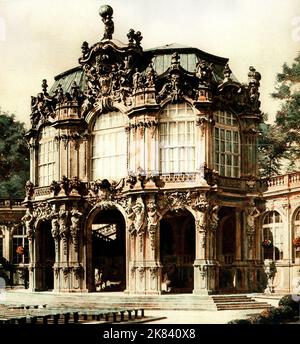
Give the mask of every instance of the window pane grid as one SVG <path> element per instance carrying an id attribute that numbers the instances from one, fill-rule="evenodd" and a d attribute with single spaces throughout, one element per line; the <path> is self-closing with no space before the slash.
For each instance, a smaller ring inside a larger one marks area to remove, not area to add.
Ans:
<path id="1" fill-rule="evenodd" d="M 193 115 L 193 111 L 191 107 L 185 103 L 176 103 L 174 104 L 169 104 L 162 113 L 161 118 L 159 139 L 160 145 L 160 169 L 162 173 L 180 173 L 193 172 L 195 169 L 195 129 L 194 131 L 195 122 L 193 121 L 186 120 L 187 114 Z"/>
<path id="2" fill-rule="evenodd" d="M 100 178 L 117 179 L 125 176 L 126 172 L 126 136 L 124 128 L 124 122 L 123 115 L 119 112 L 112 112 L 100 115 L 95 122 L 93 130 L 92 145 L 92 164 L 91 169 L 92 179 L 95 180 Z"/>
<path id="3" fill-rule="evenodd" d="M 263 248 L 264 259 L 282 260 L 283 256 L 283 228 L 282 219 L 279 213 L 275 211 L 271 211 L 266 214 L 264 219 L 263 226 L 263 240 L 270 240 L 273 245 L 269 248 Z"/>
<path id="4" fill-rule="evenodd" d="M 12 252 L 13 258 L 12 260 L 14 264 L 25 264 L 29 263 L 29 244 L 28 239 L 25 232 L 25 228 L 23 226 L 19 226 L 15 231 L 13 235 L 12 244 Z M 16 251 L 19 246 L 22 246 L 24 249 L 24 254 L 18 254 Z"/>
<path id="5" fill-rule="evenodd" d="M 55 178 L 55 143 L 54 145 L 55 129 L 52 127 L 44 127 L 41 132 L 40 135 L 38 154 L 38 186 L 45 186 L 49 185 Z"/>
<path id="6" fill-rule="evenodd" d="M 215 163 L 215 168 L 219 173 L 221 175 L 229 177 L 239 177 L 240 158 L 239 145 L 240 147 L 239 136 L 239 130 L 237 122 L 232 114 L 224 112 L 218 112 L 215 114 L 216 124 L 214 131 L 214 146 L 215 151 L 214 155 Z"/>

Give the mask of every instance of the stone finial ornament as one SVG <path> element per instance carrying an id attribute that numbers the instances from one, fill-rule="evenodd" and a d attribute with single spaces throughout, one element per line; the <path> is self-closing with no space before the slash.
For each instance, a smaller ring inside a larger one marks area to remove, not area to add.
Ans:
<path id="1" fill-rule="evenodd" d="M 113 11 L 112 7 L 108 5 L 102 5 L 99 10 L 99 14 L 102 18 L 102 20 L 105 26 L 104 30 L 104 34 L 102 39 L 112 39 L 112 36 L 114 32 L 114 23 L 112 19 Z"/>

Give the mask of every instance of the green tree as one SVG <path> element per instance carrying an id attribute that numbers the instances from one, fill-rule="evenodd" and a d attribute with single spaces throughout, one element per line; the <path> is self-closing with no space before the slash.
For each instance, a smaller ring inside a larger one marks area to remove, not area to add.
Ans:
<path id="1" fill-rule="evenodd" d="M 285 152 L 286 148 L 286 144 L 284 140 L 284 137 L 277 126 L 264 123 L 260 124 L 260 133 L 258 143 L 260 175 L 260 177 L 268 177 L 276 175 L 280 172 L 282 158 Z"/>
<path id="2" fill-rule="evenodd" d="M 281 105 L 279 110 L 277 113 L 275 123 L 277 127 L 278 133 L 281 137 L 280 139 L 284 144 L 284 151 L 279 150 L 277 157 L 284 157 L 288 163 L 288 169 L 292 169 L 294 166 L 296 161 L 299 161 L 300 157 L 300 51 L 298 55 L 294 60 L 291 66 L 289 66 L 285 63 L 282 68 L 282 72 L 277 74 L 275 92 L 271 94 L 273 98 L 281 101 Z M 274 137 L 276 143 L 276 136 L 275 138 Z"/>
<path id="3" fill-rule="evenodd" d="M 24 123 L 15 120 L 15 116 L 6 112 L 3 112 L 0 108 L 0 198 L 21 198 L 25 196 L 24 187 L 26 182 L 29 178 L 29 150 L 25 138 L 26 129 Z"/>

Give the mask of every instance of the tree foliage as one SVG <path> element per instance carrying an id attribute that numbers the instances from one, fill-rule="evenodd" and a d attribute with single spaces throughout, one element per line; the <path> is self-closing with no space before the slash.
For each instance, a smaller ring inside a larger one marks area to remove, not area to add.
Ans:
<path id="1" fill-rule="evenodd" d="M 291 66 L 284 64 L 282 70 L 282 72 L 277 75 L 277 82 L 276 91 L 272 95 L 274 99 L 280 99 L 282 103 L 280 109 L 277 113 L 275 122 L 282 137 L 285 143 L 285 150 L 283 157 L 288 160 L 290 169 L 294 166 L 295 162 L 300 159 L 300 52 Z"/>
<path id="2" fill-rule="evenodd" d="M 24 197 L 24 187 L 26 182 L 29 178 L 29 150 L 25 138 L 25 133 L 26 131 L 24 123 L 15 120 L 15 116 L 0 110 L 0 198 L 20 198 Z"/>
<path id="3" fill-rule="evenodd" d="M 258 142 L 259 157 L 260 175 L 262 177 L 269 177 L 278 174 L 280 170 L 281 166 L 281 160 L 285 152 L 285 142 L 283 137 L 277 126 L 263 123 L 260 126 L 260 134 Z"/>

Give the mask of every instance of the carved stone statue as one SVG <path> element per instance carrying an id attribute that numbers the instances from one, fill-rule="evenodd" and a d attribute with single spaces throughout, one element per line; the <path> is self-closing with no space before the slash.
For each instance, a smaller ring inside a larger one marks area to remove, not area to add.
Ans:
<path id="1" fill-rule="evenodd" d="M 152 62 L 150 63 L 148 67 L 146 69 L 146 81 L 145 83 L 146 87 L 151 88 L 153 88 L 155 85 L 155 73 Z"/>
<path id="2" fill-rule="evenodd" d="M 232 72 L 230 68 L 228 63 L 227 63 L 224 68 L 223 72 L 224 78 L 223 82 L 227 82 L 232 80 L 231 79 L 230 77 Z"/>
<path id="3" fill-rule="evenodd" d="M 34 225 L 35 219 L 33 215 L 27 207 L 27 209 L 25 215 L 23 216 L 21 220 L 25 223 L 26 233 L 27 236 L 29 240 L 32 240 L 34 233 Z"/>
<path id="4" fill-rule="evenodd" d="M 157 209 L 157 207 L 154 201 L 150 201 L 147 206 L 148 222 L 148 232 L 150 236 L 150 238 L 151 248 L 154 249 L 155 247 L 155 238 L 159 223 L 159 222 L 162 217 L 162 216 Z"/>
<path id="5" fill-rule="evenodd" d="M 105 26 L 104 31 L 103 39 L 112 39 L 112 36 L 114 32 L 114 23 L 112 19 L 113 11 L 112 7 L 108 5 L 102 5 L 99 10 L 99 14 L 102 18 L 102 20 Z"/>
<path id="6" fill-rule="evenodd" d="M 256 207 L 254 203 L 255 202 L 251 202 L 246 210 L 246 216 L 247 228 L 248 242 L 248 246 L 250 250 L 252 249 L 254 232 L 255 232 L 255 220 L 260 214 L 260 212 Z"/>
<path id="7" fill-rule="evenodd" d="M 134 234 L 135 230 L 134 221 L 135 215 L 132 209 L 132 206 L 130 198 L 128 201 L 127 199 L 125 210 L 127 215 L 128 223 L 128 230 L 131 235 Z"/>
<path id="8" fill-rule="evenodd" d="M 58 214 L 59 214 L 59 219 L 60 233 L 59 233 L 61 238 L 63 242 L 63 249 L 65 256 L 67 253 L 67 248 L 69 233 L 69 229 L 67 226 L 67 224 L 68 212 L 62 209 L 61 209 Z"/>
<path id="9" fill-rule="evenodd" d="M 30 181 L 28 180 L 25 185 L 26 198 L 29 200 L 30 200 L 34 193 L 34 184 Z"/>
<path id="10" fill-rule="evenodd" d="M 139 72 L 137 68 L 136 67 L 135 73 L 133 75 L 133 91 L 136 92 L 137 90 L 142 88 L 143 87 L 142 80 L 142 76 L 140 72 Z"/>
<path id="11" fill-rule="evenodd" d="M 57 239 L 58 241 L 60 231 L 59 228 L 58 213 L 56 213 L 53 209 L 50 215 L 51 217 L 51 232 L 52 236 L 56 242 Z"/>
<path id="12" fill-rule="evenodd" d="M 212 80 L 212 65 L 203 60 L 200 60 L 197 65 L 196 68 L 196 76 L 198 77 L 199 81 L 199 85 L 204 86 L 209 86 Z"/>
<path id="13" fill-rule="evenodd" d="M 75 250 L 76 252 L 78 249 L 78 234 L 80 230 L 80 222 L 83 214 L 75 208 L 74 207 L 71 211 L 71 224 L 70 231 L 72 238 Z"/>
<path id="14" fill-rule="evenodd" d="M 142 233 L 144 229 L 145 217 L 145 206 L 143 201 L 141 197 L 139 197 L 136 202 L 134 206 L 132 208 L 134 215 L 135 213 L 134 225 L 135 229 L 138 234 L 140 234 Z"/>

